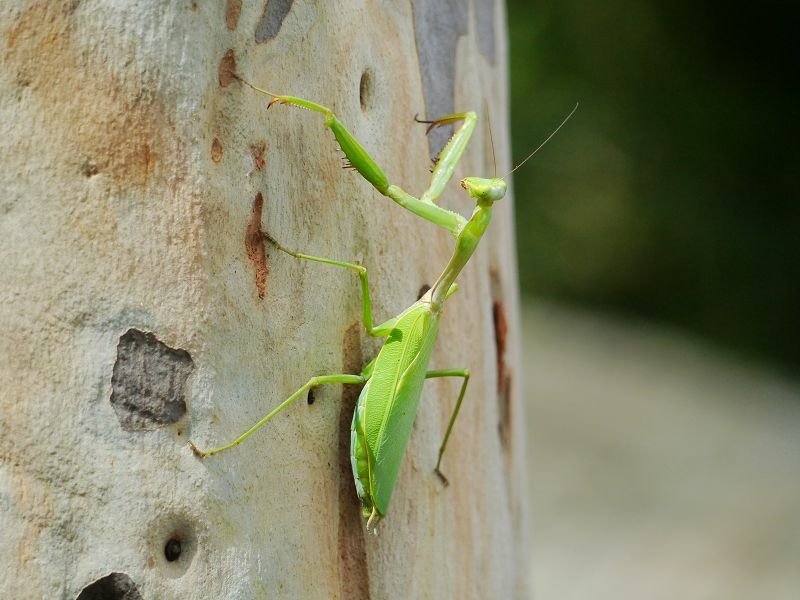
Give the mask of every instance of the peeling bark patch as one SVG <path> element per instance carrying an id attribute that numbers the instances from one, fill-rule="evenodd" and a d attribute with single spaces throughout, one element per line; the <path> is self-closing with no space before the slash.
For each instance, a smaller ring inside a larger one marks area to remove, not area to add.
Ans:
<path id="1" fill-rule="evenodd" d="M 226 24 L 229 30 L 236 30 L 241 13 L 242 5 L 242 0 L 227 0 L 226 11 Z"/>
<path id="2" fill-rule="evenodd" d="M 339 510 L 338 529 L 338 566 L 339 598 L 349 598 L 370 599 L 369 577 L 364 528 L 361 512 L 354 485 L 350 456 L 350 438 L 352 418 L 361 388 L 353 385 L 342 386 L 342 399 L 339 417 L 339 446 L 338 451 L 339 483 L 338 506 Z M 346 331 L 342 344 L 343 364 L 343 373 L 359 372 L 363 366 L 363 358 L 360 337 L 361 324 L 355 321 Z"/>
<path id="3" fill-rule="evenodd" d="M 245 248 L 248 256 L 253 263 L 255 272 L 256 286 L 259 298 L 263 299 L 265 295 L 266 283 L 269 272 L 269 266 L 267 261 L 265 244 L 261 226 L 264 199 L 262 194 L 258 192 L 255 197 L 251 213 L 251 218 L 246 230 L 245 241 Z"/>
<path id="4" fill-rule="evenodd" d="M 284 20 L 290 11 L 294 0 L 267 0 L 264 10 L 255 31 L 255 39 L 256 43 L 263 43 L 272 39 L 278 34 L 282 26 Z"/>
<path id="5" fill-rule="evenodd" d="M 414 0 L 412 4 L 416 44 L 424 92 L 426 114 L 427 118 L 434 118 L 454 112 L 454 91 L 456 60 L 456 49 L 459 37 L 468 33 L 468 0 Z M 438 156 L 452 133 L 452 127 L 441 127 L 432 130 L 428 138 L 430 156 Z"/>
<path id="6" fill-rule="evenodd" d="M 232 83 L 235 80 L 236 66 L 235 54 L 233 49 L 228 49 L 224 55 L 219 65 L 218 74 L 219 83 L 221 87 L 226 87 Z"/>
<path id="7" fill-rule="evenodd" d="M 113 572 L 106 576 L 95 581 L 84 588 L 77 597 L 76 600 L 141 600 L 142 597 L 133 581 L 127 574 L 119 572 Z"/>
<path id="8" fill-rule="evenodd" d="M 250 151 L 254 161 L 255 168 L 259 171 L 263 169 L 265 165 L 265 161 L 264 156 L 266 148 L 266 142 L 259 142 L 261 143 L 251 144 L 250 147 Z"/>
<path id="9" fill-rule="evenodd" d="M 184 388 L 187 380 L 194 370 L 194 364 L 188 352 L 166 346 L 151 333 L 130 329 L 120 338 L 117 348 L 117 359 L 113 368 L 111 403 L 123 429 L 127 431 L 144 431 L 157 429 L 177 422 L 186 413 L 186 406 Z"/>
<path id="10" fill-rule="evenodd" d="M 211 149 L 211 159 L 214 163 L 218 163 L 222 160 L 223 154 L 223 147 L 222 143 L 219 138 L 215 137 L 212 142 Z"/>
<path id="11" fill-rule="evenodd" d="M 496 64 L 495 18 L 495 4 L 494 0 L 476 0 L 475 6 L 476 22 L 476 32 L 479 48 L 484 57 L 493 65 Z"/>

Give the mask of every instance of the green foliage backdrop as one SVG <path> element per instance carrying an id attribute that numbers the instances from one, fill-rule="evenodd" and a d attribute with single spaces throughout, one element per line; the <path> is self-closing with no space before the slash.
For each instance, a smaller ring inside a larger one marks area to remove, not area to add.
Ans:
<path id="1" fill-rule="evenodd" d="M 536 158 L 515 174 L 520 268 L 524 293 L 648 318 L 691 331 L 743 353 L 772 360 L 791 368 L 800 365 L 800 211 L 798 202 L 797 67 L 790 61 L 797 44 L 798 5 L 767 3 L 745 9 L 731 4 L 680 1 L 533 2 L 511 0 L 508 7 L 511 42 L 513 150 L 517 161 L 538 144 L 578 100 L 582 105 L 573 119 Z"/>

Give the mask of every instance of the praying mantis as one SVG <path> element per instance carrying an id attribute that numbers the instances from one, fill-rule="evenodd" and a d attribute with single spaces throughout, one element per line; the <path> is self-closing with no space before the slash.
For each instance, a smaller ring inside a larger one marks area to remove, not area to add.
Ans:
<path id="1" fill-rule="evenodd" d="M 208 450 L 200 450 L 190 441 L 192 452 L 202 459 L 237 446 L 303 395 L 323 384 L 363 384 L 351 425 L 350 456 L 356 490 L 368 530 L 386 516 L 426 379 L 450 377 L 462 378 L 462 384 L 439 450 L 434 472 L 446 486 L 448 482 L 441 470 L 442 459 L 463 402 L 470 376 L 468 368 L 427 370 L 446 300 L 458 289 L 457 278 L 475 252 L 491 221 L 493 204 L 505 196 L 507 189 L 505 178 L 464 177 L 459 184 L 477 204 L 469 219 L 435 204 L 451 178 L 477 124 L 477 115 L 473 112 L 454 113 L 431 121 L 418 121 L 428 124 L 427 133 L 439 126 L 460 124 L 441 152 L 434 166 L 429 187 L 417 198 L 390 182 L 386 174 L 329 108 L 303 98 L 275 94 L 260 88 L 237 76 L 245 85 L 271 98 L 268 108 L 277 103 L 306 109 L 324 115 L 324 125 L 331 129 L 350 166 L 379 192 L 404 208 L 449 232 L 455 240 L 455 247 L 451 257 L 432 287 L 399 315 L 377 325 L 373 323 L 372 306 L 367 269 L 360 265 L 289 250 L 268 233 L 262 233 L 278 250 L 296 258 L 354 271 L 359 277 L 362 299 L 363 322 L 368 334 L 386 339 L 377 356 L 357 374 L 340 373 L 313 377 L 263 418 L 230 443 Z M 516 167 L 522 166 L 561 128 L 577 109 L 577 105 L 541 145 Z"/>

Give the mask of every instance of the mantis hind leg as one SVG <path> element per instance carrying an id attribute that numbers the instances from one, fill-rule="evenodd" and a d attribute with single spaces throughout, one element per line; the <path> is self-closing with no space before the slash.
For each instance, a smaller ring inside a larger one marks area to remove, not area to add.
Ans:
<path id="1" fill-rule="evenodd" d="M 430 378 L 453 377 L 462 377 L 463 381 L 455 407 L 451 415 L 445 435 L 440 447 L 435 472 L 445 486 L 449 485 L 449 481 L 445 476 L 440 469 L 442 458 L 451 434 L 454 423 L 459 413 L 469 380 L 470 374 L 468 369 L 445 369 L 443 370 L 434 370 L 426 373 L 426 379 Z"/>
<path id="2" fill-rule="evenodd" d="M 368 378 L 362 375 L 340 374 L 329 375 L 312 377 L 309 381 L 273 410 L 241 435 L 228 444 L 209 450 L 204 451 L 200 450 L 190 441 L 189 444 L 194 454 L 200 458 L 212 455 L 234 447 L 244 441 L 274 417 L 311 389 L 320 385 L 333 383 L 348 384 L 360 384 L 365 382 Z"/>

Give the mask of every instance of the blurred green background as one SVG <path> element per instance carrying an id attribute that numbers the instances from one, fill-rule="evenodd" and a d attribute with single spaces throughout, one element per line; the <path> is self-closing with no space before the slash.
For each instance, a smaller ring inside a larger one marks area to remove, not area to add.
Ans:
<path id="1" fill-rule="evenodd" d="M 577 115 L 541 153 L 515 174 L 520 275 L 524 295 L 645 318 L 684 330 L 745 355 L 770 361 L 793 373 L 800 364 L 800 259 L 798 188 L 797 68 L 793 58 L 799 9 L 795 3 L 762 3 L 747 11 L 735 5 L 681 1 L 532 2 L 508 1 L 511 55 L 513 153 L 517 163 L 580 101 Z"/>

